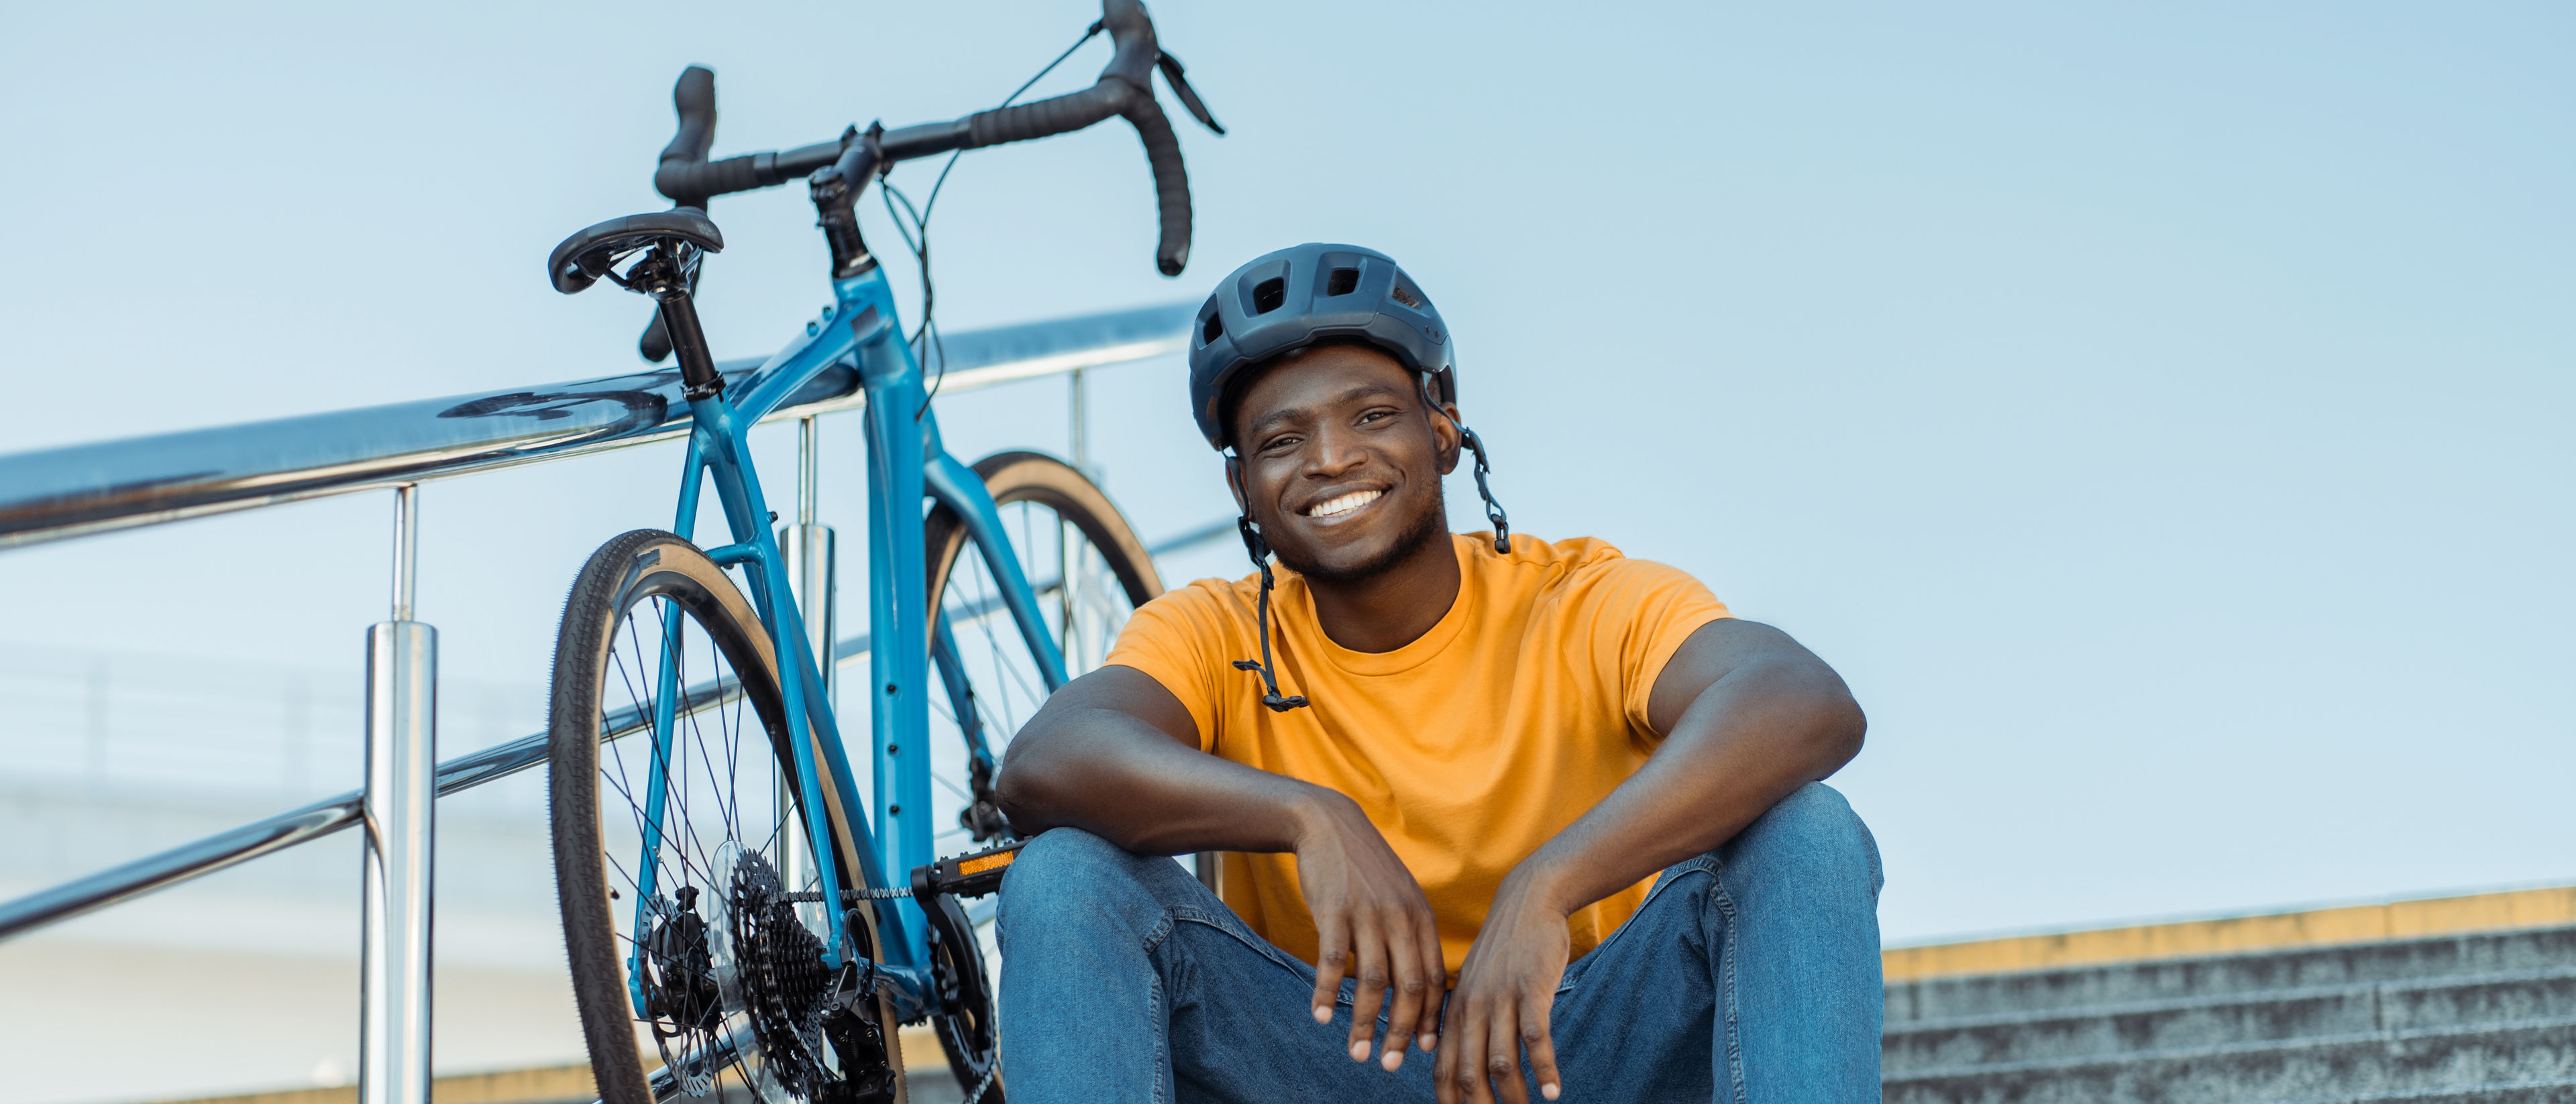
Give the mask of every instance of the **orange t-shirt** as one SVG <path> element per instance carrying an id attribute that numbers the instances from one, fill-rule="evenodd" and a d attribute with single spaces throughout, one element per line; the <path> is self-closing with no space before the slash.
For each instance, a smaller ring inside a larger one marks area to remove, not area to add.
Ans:
<path id="1" fill-rule="evenodd" d="M 1279 568 L 1272 603 L 1273 652 L 1282 693 L 1307 696 L 1312 705 L 1280 714 L 1263 707 L 1260 677 L 1231 663 L 1261 655 L 1255 618 L 1258 578 L 1200 581 L 1146 603 L 1123 629 L 1107 662 L 1140 670 L 1171 691 L 1191 713 L 1204 752 L 1342 792 L 1358 803 L 1422 886 L 1435 913 L 1452 984 L 1504 875 L 1638 770 L 1660 739 L 1647 720 L 1648 695 L 1666 663 L 1692 631 L 1730 614 L 1697 579 L 1669 566 L 1629 558 L 1599 539 L 1544 542 L 1515 535 L 1508 555 L 1496 554 L 1489 535 L 1452 535 L 1462 574 L 1460 596 L 1423 636 L 1389 653 L 1361 653 L 1341 647 L 1321 632 L 1309 588 L 1298 574 Z M 1294 855 L 1226 853 L 1220 861 L 1222 896 L 1255 932 L 1311 963 L 1319 936 L 1300 892 Z M 1571 916 L 1571 952 L 1586 954 L 1641 905 L 1651 877 Z"/>

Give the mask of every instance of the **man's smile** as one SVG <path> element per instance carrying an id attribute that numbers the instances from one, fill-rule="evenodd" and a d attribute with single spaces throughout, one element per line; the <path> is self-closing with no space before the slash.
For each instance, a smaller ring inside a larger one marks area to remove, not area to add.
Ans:
<path id="1" fill-rule="evenodd" d="M 1304 516 L 1316 519 L 1330 519 L 1345 516 L 1364 508 L 1382 497 L 1385 492 L 1379 489 L 1369 489 L 1346 493 L 1309 506 L 1304 510 Z"/>

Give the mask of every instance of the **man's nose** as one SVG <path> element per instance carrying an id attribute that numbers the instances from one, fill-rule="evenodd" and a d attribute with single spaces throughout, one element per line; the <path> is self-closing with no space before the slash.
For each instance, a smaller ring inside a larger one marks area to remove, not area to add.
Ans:
<path id="1" fill-rule="evenodd" d="M 1320 430 L 1314 436 L 1314 446 L 1309 452 L 1309 461 L 1306 473 L 1310 478 L 1329 479 L 1343 475 L 1365 463 L 1368 455 L 1360 445 L 1356 435 L 1344 429 L 1329 428 Z"/>

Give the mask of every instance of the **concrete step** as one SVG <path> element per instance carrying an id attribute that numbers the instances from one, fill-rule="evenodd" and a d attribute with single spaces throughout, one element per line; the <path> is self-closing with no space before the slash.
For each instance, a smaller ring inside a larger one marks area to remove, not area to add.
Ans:
<path id="1" fill-rule="evenodd" d="M 1890 984 L 1886 990 L 1888 1025 L 1982 1015 L 2001 1015 L 2268 991 L 2312 989 L 2450 976 L 2540 970 L 2576 964 L 2576 925 L 2526 930 L 2009 973 L 1931 978 Z"/>
<path id="2" fill-rule="evenodd" d="M 2492 1083 L 2462 1088 L 2308 1099 L 2299 1101 L 2269 1102 L 2264 1104 L 2563 1104 L 2576 1098 L 2576 1078 L 2528 1082 Z"/>
<path id="3" fill-rule="evenodd" d="M 2576 965 L 2557 969 L 2246 993 L 2021 1013 L 1953 1017 L 1890 1024 L 1883 1041 L 1883 1069 L 1890 1074 L 1918 1070 L 2094 1057 L 2239 1043 L 2273 1042 L 2576 1017 Z"/>
<path id="4" fill-rule="evenodd" d="M 2576 1016 L 2542 1020 L 2408 1031 L 2380 1031 L 2275 1042 L 2246 1042 L 2134 1052 L 2128 1054 L 1930 1068 L 1888 1074 L 1883 1084 L 1889 1104 L 2238 1104 L 2245 1101 L 2408 1100 L 2487 1100 L 2478 1096 L 2459 1097 L 2463 1086 L 2524 1086 L 2576 1078 Z"/>

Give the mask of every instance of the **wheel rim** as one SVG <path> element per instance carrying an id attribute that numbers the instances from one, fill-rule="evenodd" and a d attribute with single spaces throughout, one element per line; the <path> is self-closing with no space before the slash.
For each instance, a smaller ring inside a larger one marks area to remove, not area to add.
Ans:
<path id="1" fill-rule="evenodd" d="M 793 767 L 780 759 L 769 672 L 754 675 L 760 694 L 743 694 L 741 672 L 696 611 L 668 595 L 648 594 L 632 601 L 610 624 L 598 672 L 597 708 L 605 731 L 632 730 L 599 745 L 596 759 L 598 852 L 626 997 L 641 1051 L 670 1068 L 685 1093 L 737 1088 L 760 1100 L 811 1100 L 843 1076 L 839 1053 L 822 1038 L 821 1015 L 831 976 L 818 957 L 830 922 L 791 793 Z M 654 725 L 655 705 L 670 687 L 679 690 L 668 726 Z M 647 834 L 660 837 L 647 864 Z"/>
<path id="2" fill-rule="evenodd" d="M 1124 519 L 1100 516 L 1055 485 L 1080 478 L 1050 459 L 1034 484 L 1013 484 L 1005 473 L 992 485 L 1000 519 L 1023 577 L 1037 593 L 1041 617 L 1061 646 L 1068 677 L 1077 677 L 1101 665 L 1135 608 L 1134 589 L 1119 570 L 1151 580 L 1151 567 L 1128 562 L 1116 536 L 1094 536 L 1112 522 L 1124 536 Z M 932 564 L 954 555 L 933 596 L 948 618 L 957 655 L 971 690 L 974 721 L 996 761 L 1005 754 L 1011 738 L 1046 699 L 1045 682 L 1004 602 L 992 565 L 962 531 L 933 532 Z M 975 807 L 974 771 L 955 697 L 944 687 L 931 697 L 934 848 L 943 854 L 962 852 L 978 844 L 964 816 Z M 995 1055 L 989 1002 L 937 1020 L 956 1075 L 970 1092 L 991 1068 Z M 988 918 L 977 928 L 987 985 L 997 991 L 1000 965 Z"/>

